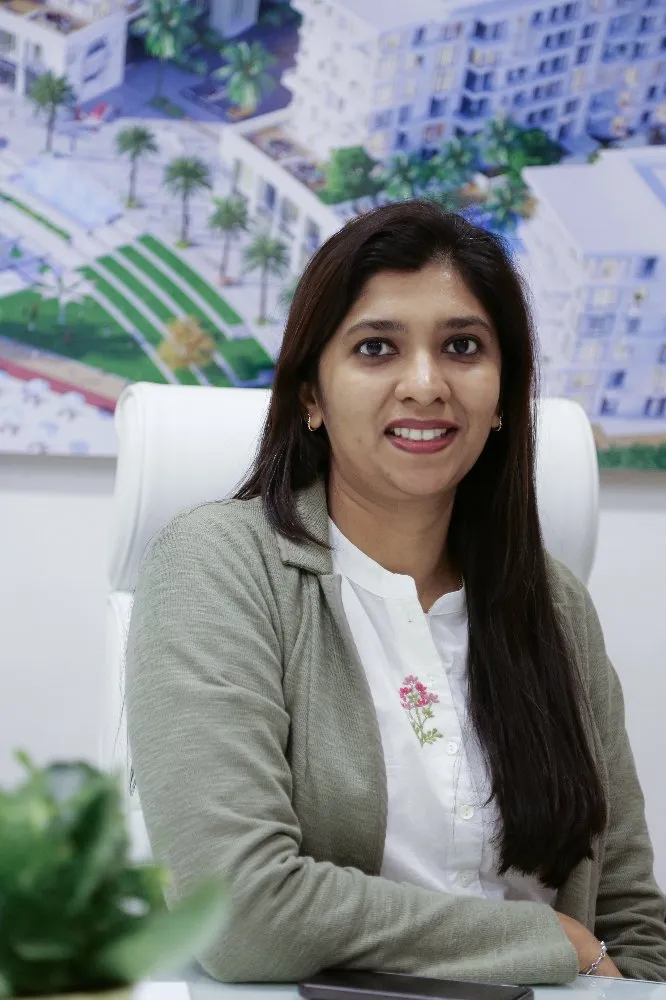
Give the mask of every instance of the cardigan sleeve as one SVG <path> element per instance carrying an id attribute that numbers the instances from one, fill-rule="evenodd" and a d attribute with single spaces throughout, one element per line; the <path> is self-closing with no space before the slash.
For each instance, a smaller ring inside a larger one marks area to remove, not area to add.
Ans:
<path id="1" fill-rule="evenodd" d="M 653 876 L 653 851 L 645 819 L 644 800 L 626 730 L 623 695 L 618 675 L 607 657 L 599 620 L 589 595 L 585 592 L 591 700 L 603 747 L 608 779 L 608 820 L 596 906 L 595 935 L 607 944 L 610 955 L 623 975 L 630 978 L 666 981 L 666 913 L 664 897 Z"/>
<path id="2" fill-rule="evenodd" d="M 144 561 L 135 597 L 126 661 L 128 731 L 138 788 L 153 854 L 172 871 L 171 902 L 209 875 L 224 879 L 230 892 L 229 921 L 199 960 L 209 975 L 227 982 L 296 982 L 330 966 L 504 982 L 565 984 L 579 971 L 577 957 L 551 907 L 541 903 L 486 900 L 429 891 L 310 857 L 301 852 L 301 829 L 292 802 L 292 775 L 288 760 L 290 721 L 283 696 L 281 634 L 262 552 L 250 532 L 237 522 L 210 518 L 204 508 L 179 518 L 160 533 Z"/>

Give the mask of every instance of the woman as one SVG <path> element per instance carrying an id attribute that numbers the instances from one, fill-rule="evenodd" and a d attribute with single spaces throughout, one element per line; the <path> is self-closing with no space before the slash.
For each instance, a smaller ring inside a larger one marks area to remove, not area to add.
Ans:
<path id="1" fill-rule="evenodd" d="M 293 302 L 277 367 L 269 415 L 255 464 L 236 498 L 184 513 L 159 534 L 145 559 L 135 599 L 127 658 L 128 725 L 136 776 L 153 851 L 174 872 L 174 896 L 209 874 L 222 873 L 232 891 L 231 921 L 201 960 L 209 974 L 226 981 L 294 981 L 333 966 L 507 982 L 565 983 L 580 972 L 666 980 L 665 902 L 655 884 L 642 798 L 624 726 L 621 687 L 606 657 L 599 624 L 585 587 L 543 551 L 534 490 L 534 344 L 521 283 L 496 238 L 427 202 L 379 208 L 344 227 L 319 250 L 305 270 Z"/>

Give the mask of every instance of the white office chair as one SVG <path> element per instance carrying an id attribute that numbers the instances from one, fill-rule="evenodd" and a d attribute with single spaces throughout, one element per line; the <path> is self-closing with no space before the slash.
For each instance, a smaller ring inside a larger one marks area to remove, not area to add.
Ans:
<path id="1" fill-rule="evenodd" d="M 117 406 L 118 455 L 110 550 L 107 631 L 107 673 L 110 699 L 100 749 L 102 765 L 122 772 L 125 780 L 135 857 L 148 857 L 149 849 L 136 792 L 130 792 L 130 774 L 124 714 L 124 655 L 127 630 L 139 562 L 152 536 L 180 511 L 203 502 L 231 495 L 253 459 L 269 400 L 269 390 L 214 389 L 137 383 L 124 392 Z M 537 455 L 537 486 L 539 509 L 547 549 L 586 582 L 592 569 L 596 545 L 598 514 L 598 471 L 592 429 L 582 408 L 570 401 L 551 398 L 540 403 Z"/>

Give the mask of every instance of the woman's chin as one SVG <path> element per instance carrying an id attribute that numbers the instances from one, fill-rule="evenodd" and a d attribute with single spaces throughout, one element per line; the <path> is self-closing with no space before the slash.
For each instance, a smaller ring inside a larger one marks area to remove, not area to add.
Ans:
<path id="1" fill-rule="evenodd" d="M 438 497 L 443 497 L 451 493 L 455 488 L 457 481 L 451 476 L 442 475 L 441 470 L 437 474 L 422 472 L 414 472 L 410 474 L 394 474 L 389 476 L 391 483 L 403 496 L 415 499 L 434 499 Z"/>

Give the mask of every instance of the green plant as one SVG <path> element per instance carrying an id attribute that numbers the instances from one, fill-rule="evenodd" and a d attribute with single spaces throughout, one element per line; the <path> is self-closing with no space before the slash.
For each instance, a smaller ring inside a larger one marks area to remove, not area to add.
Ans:
<path id="1" fill-rule="evenodd" d="M 400 152 L 390 161 L 385 178 L 385 193 L 390 199 L 398 201 L 413 198 L 423 193 L 431 178 L 431 170 L 420 154 L 415 152 L 410 153 Z"/>
<path id="2" fill-rule="evenodd" d="M 138 165 L 140 159 L 148 154 L 154 154 L 158 152 L 158 145 L 154 133 L 147 127 L 140 125 L 135 125 L 122 129 L 116 137 L 116 149 L 119 154 L 128 156 L 130 161 L 129 191 L 127 201 L 128 207 L 136 206 L 136 185 Z"/>
<path id="3" fill-rule="evenodd" d="M 326 204 L 336 204 L 346 201 L 355 201 L 367 195 L 374 199 L 385 183 L 379 171 L 379 163 L 368 154 L 362 146 L 338 148 L 332 151 L 330 160 L 326 165 L 326 184 L 318 193 L 320 199 Z"/>
<path id="4" fill-rule="evenodd" d="M 242 117 L 253 114 L 262 98 L 276 88 L 276 81 L 268 71 L 275 65 L 276 60 L 260 42 L 255 41 L 250 44 L 246 42 L 235 43 L 225 46 L 221 53 L 227 64 L 215 71 L 214 76 L 227 82 L 227 94 L 231 102 L 238 107 Z"/>
<path id="5" fill-rule="evenodd" d="M 477 138 L 473 136 L 463 136 L 454 138 L 442 146 L 440 150 L 431 162 L 434 176 L 439 191 L 450 191 L 460 188 L 470 181 L 478 169 L 480 157 L 480 150 Z"/>
<path id="6" fill-rule="evenodd" d="M 230 246 L 232 238 L 235 234 L 248 229 L 249 224 L 247 207 L 245 201 L 240 197 L 214 198 L 215 207 L 210 217 L 208 223 L 211 230 L 222 235 L 223 239 L 223 249 L 219 272 L 220 282 L 224 282 L 227 276 Z"/>
<path id="7" fill-rule="evenodd" d="M 509 116 L 499 116 L 487 122 L 481 136 L 484 158 L 488 164 L 499 167 L 508 167 L 509 151 L 514 148 L 518 141 L 522 130 Z"/>
<path id="8" fill-rule="evenodd" d="M 494 167 L 500 172 L 508 174 L 514 180 L 520 180 L 522 169 L 527 166 L 550 165 L 558 163 L 564 155 L 564 149 L 544 131 L 538 128 L 523 128 L 515 123 L 511 118 L 500 116 L 488 122 L 479 137 L 482 158 L 486 165 Z"/>
<path id="9" fill-rule="evenodd" d="M 29 97 L 37 109 L 46 113 L 47 126 L 46 145 L 46 151 L 51 153 L 53 136 L 57 114 L 60 108 L 71 106 L 75 101 L 75 93 L 65 76 L 59 76 L 49 70 L 38 76 L 29 89 Z"/>
<path id="10" fill-rule="evenodd" d="M 42 769 L 35 768 L 24 754 L 18 756 L 28 771 L 27 780 L 14 791 L 0 793 L 0 996 L 9 997 L 99 991 L 127 986 L 148 975 L 181 967 L 193 954 L 206 947 L 224 919 L 225 898 L 220 886 L 211 880 L 167 912 L 162 899 L 167 877 L 160 867 L 133 865 L 128 859 L 128 840 L 117 779 L 81 762 L 57 763 Z"/>
<path id="11" fill-rule="evenodd" d="M 529 192 L 529 188 L 521 181 L 516 181 L 510 177 L 491 192 L 486 202 L 486 208 L 489 214 L 493 227 L 501 231 L 512 232 L 516 229 L 518 218 L 526 218 L 530 213 L 532 202 Z"/>
<path id="12" fill-rule="evenodd" d="M 265 323 L 267 318 L 267 307 L 268 281 L 270 276 L 282 277 L 288 268 L 289 258 L 288 249 L 282 242 L 266 233 L 259 233 L 245 250 L 244 256 L 246 271 L 260 270 L 260 306 L 259 323 Z"/>
<path id="13" fill-rule="evenodd" d="M 163 79 L 163 70 L 165 62 L 182 59 L 197 42 L 197 35 L 192 24 L 200 17 L 194 4 L 185 3 L 181 0 L 146 0 L 145 12 L 132 26 L 132 33 L 145 39 L 145 46 L 148 53 L 159 61 L 154 97 L 160 97 Z"/>
<path id="14" fill-rule="evenodd" d="M 181 231 L 179 241 L 182 246 L 187 246 L 189 242 L 189 233 L 190 217 L 189 208 L 192 195 L 204 189 L 212 189 L 212 182 L 209 168 L 205 162 L 197 157 L 184 156 L 175 158 L 166 167 L 164 173 L 164 185 L 173 194 L 181 198 Z"/>

